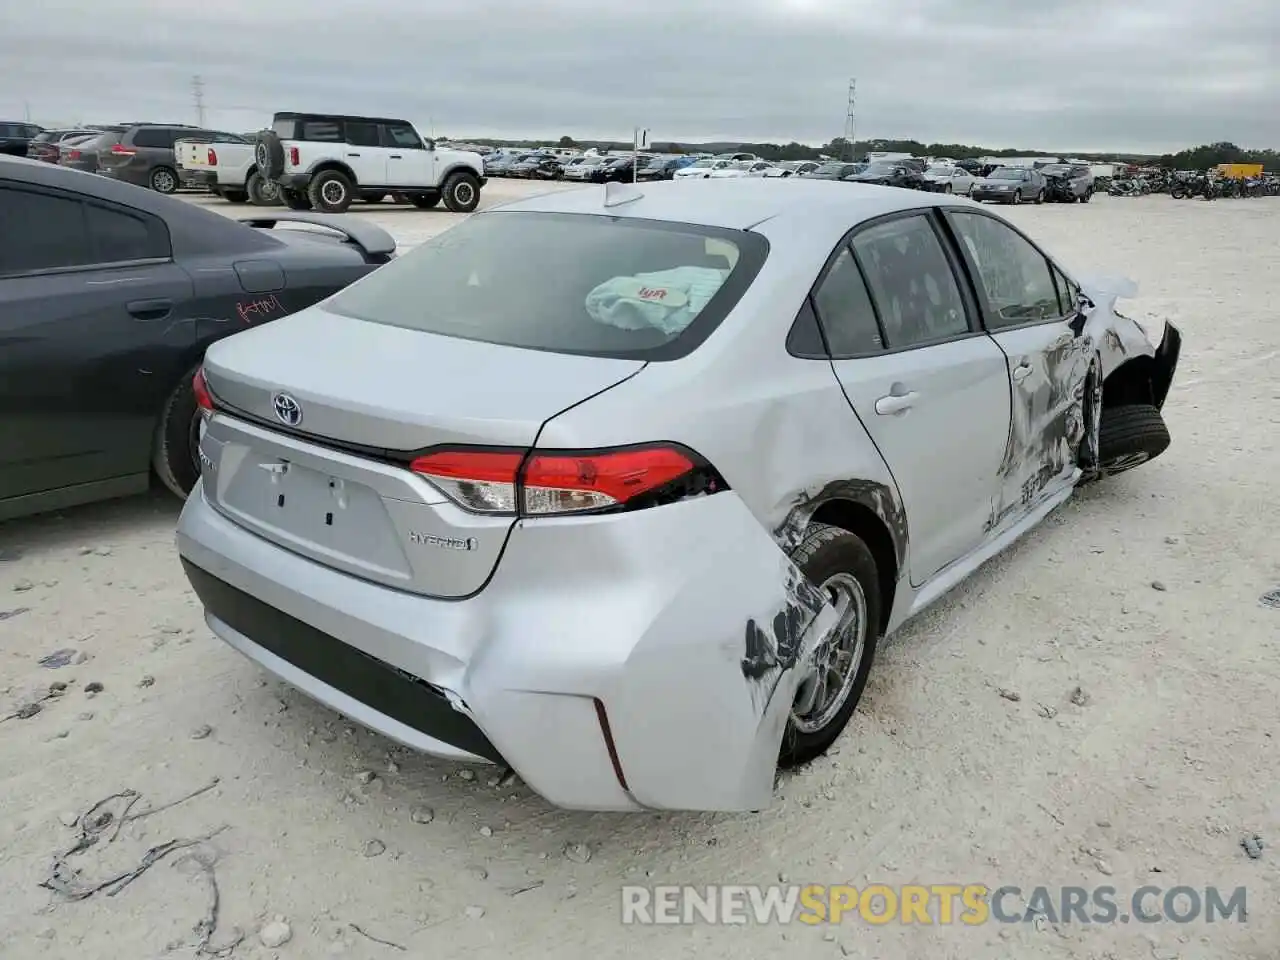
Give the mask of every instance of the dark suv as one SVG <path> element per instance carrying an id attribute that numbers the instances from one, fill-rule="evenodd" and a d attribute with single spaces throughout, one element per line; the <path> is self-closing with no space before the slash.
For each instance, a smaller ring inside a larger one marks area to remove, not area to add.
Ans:
<path id="1" fill-rule="evenodd" d="M 78 137 L 87 137 L 95 135 L 99 132 L 91 129 L 58 129 L 41 131 L 29 143 L 26 155 L 29 159 L 34 159 L 57 164 L 59 157 L 59 144 L 66 140 Z"/>
<path id="2" fill-rule="evenodd" d="M 26 157 L 30 143 L 36 136 L 43 132 L 43 128 L 27 122 L 20 122 L 0 121 L 0 154 L 5 154 Z"/>
<path id="3" fill-rule="evenodd" d="M 149 188 L 165 194 L 175 193 L 180 184 L 173 146 L 177 139 L 210 139 L 220 136 L 212 131 L 186 125 L 172 124 L 133 124 L 117 133 L 100 138 L 92 143 L 97 152 L 97 172 L 109 177 Z"/>

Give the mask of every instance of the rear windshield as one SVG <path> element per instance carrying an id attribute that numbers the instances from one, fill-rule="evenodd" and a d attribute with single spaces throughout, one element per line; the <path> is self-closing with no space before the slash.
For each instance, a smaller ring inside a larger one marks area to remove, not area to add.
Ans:
<path id="1" fill-rule="evenodd" d="M 686 224 L 579 214 L 550 214 L 512 211 L 477 214 L 324 301 L 323 309 L 344 316 L 463 339 L 562 353 L 650 360 L 674 359 L 689 352 L 710 334 L 747 289 L 767 256 L 767 242 L 758 234 Z"/>

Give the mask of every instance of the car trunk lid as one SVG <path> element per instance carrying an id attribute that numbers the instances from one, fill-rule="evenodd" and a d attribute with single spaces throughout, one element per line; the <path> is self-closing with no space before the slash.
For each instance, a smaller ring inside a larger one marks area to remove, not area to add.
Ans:
<path id="1" fill-rule="evenodd" d="M 408 466 L 415 452 L 438 446 L 532 447 L 543 424 L 558 413 L 630 377 L 644 366 L 642 361 L 576 356 L 493 345 L 359 320 L 312 308 L 216 343 L 207 353 L 204 370 L 210 390 L 225 413 L 212 417 L 201 446 L 205 493 L 213 506 L 242 526 L 297 553 L 365 578 L 426 595 L 458 598 L 482 589 L 495 567 L 514 517 L 466 512 Z"/>

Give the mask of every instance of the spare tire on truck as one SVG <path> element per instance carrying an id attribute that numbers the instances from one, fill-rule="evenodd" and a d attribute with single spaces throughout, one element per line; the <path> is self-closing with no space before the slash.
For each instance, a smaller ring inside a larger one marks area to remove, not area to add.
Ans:
<path id="1" fill-rule="evenodd" d="M 259 170 L 266 179 L 274 180 L 284 173 L 284 150 L 279 137 L 273 130 L 265 130 L 259 134 L 258 141 L 255 150 L 255 159 Z"/>

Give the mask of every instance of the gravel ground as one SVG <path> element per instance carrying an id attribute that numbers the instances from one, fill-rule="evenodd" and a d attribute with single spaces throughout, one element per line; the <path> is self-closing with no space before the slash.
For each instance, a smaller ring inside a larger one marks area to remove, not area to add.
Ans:
<path id="1" fill-rule="evenodd" d="M 592 815 L 554 810 L 526 789 L 403 751 L 283 687 L 211 637 L 179 570 L 171 534 L 178 507 L 160 494 L 0 526 L 0 717 L 60 682 L 68 687 L 33 716 L 0 721 L 0 956 L 93 959 L 189 955 L 209 925 L 212 875 L 220 894 L 210 949 L 245 933 L 235 958 L 543 957 L 1068 958 L 1277 958 L 1280 954 L 1279 612 L 1259 600 L 1280 585 L 1280 497 L 1275 496 L 1280 416 L 1280 271 L 1280 200 L 1186 201 L 1098 198 L 1092 205 L 1019 207 L 1011 217 L 1078 268 L 1131 275 L 1143 288 L 1134 315 L 1178 322 L 1187 343 L 1166 411 L 1175 445 L 1156 463 L 1081 492 L 1042 527 L 886 644 L 859 712 L 832 754 L 782 782 L 775 807 L 755 815 Z M 907 925 L 622 927 L 618 896 L 621 883 L 773 883 L 782 873 L 792 882 L 1116 886 L 1122 899 L 1141 885 L 1248 888 L 1249 922 L 1084 925 L 1046 922 L 971 927 Z M 75 841 L 74 817 L 111 793 L 137 790 L 132 816 L 210 785 L 182 804 L 102 829 L 99 842 L 71 862 L 90 886 L 136 867 L 150 847 L 222 831 L 204 844 L 167 857 L 118 893 L 69 902 L 41 888 L 56 855 Z M 411 245 L 458 220 L 453 215 L 387 207 L 366 213 Z M 490 203 L 531 188 L 497 180 L 485 193 Z M 1255 860 L 1240 841 L 1256 833 L 1265 844 Z"/>

